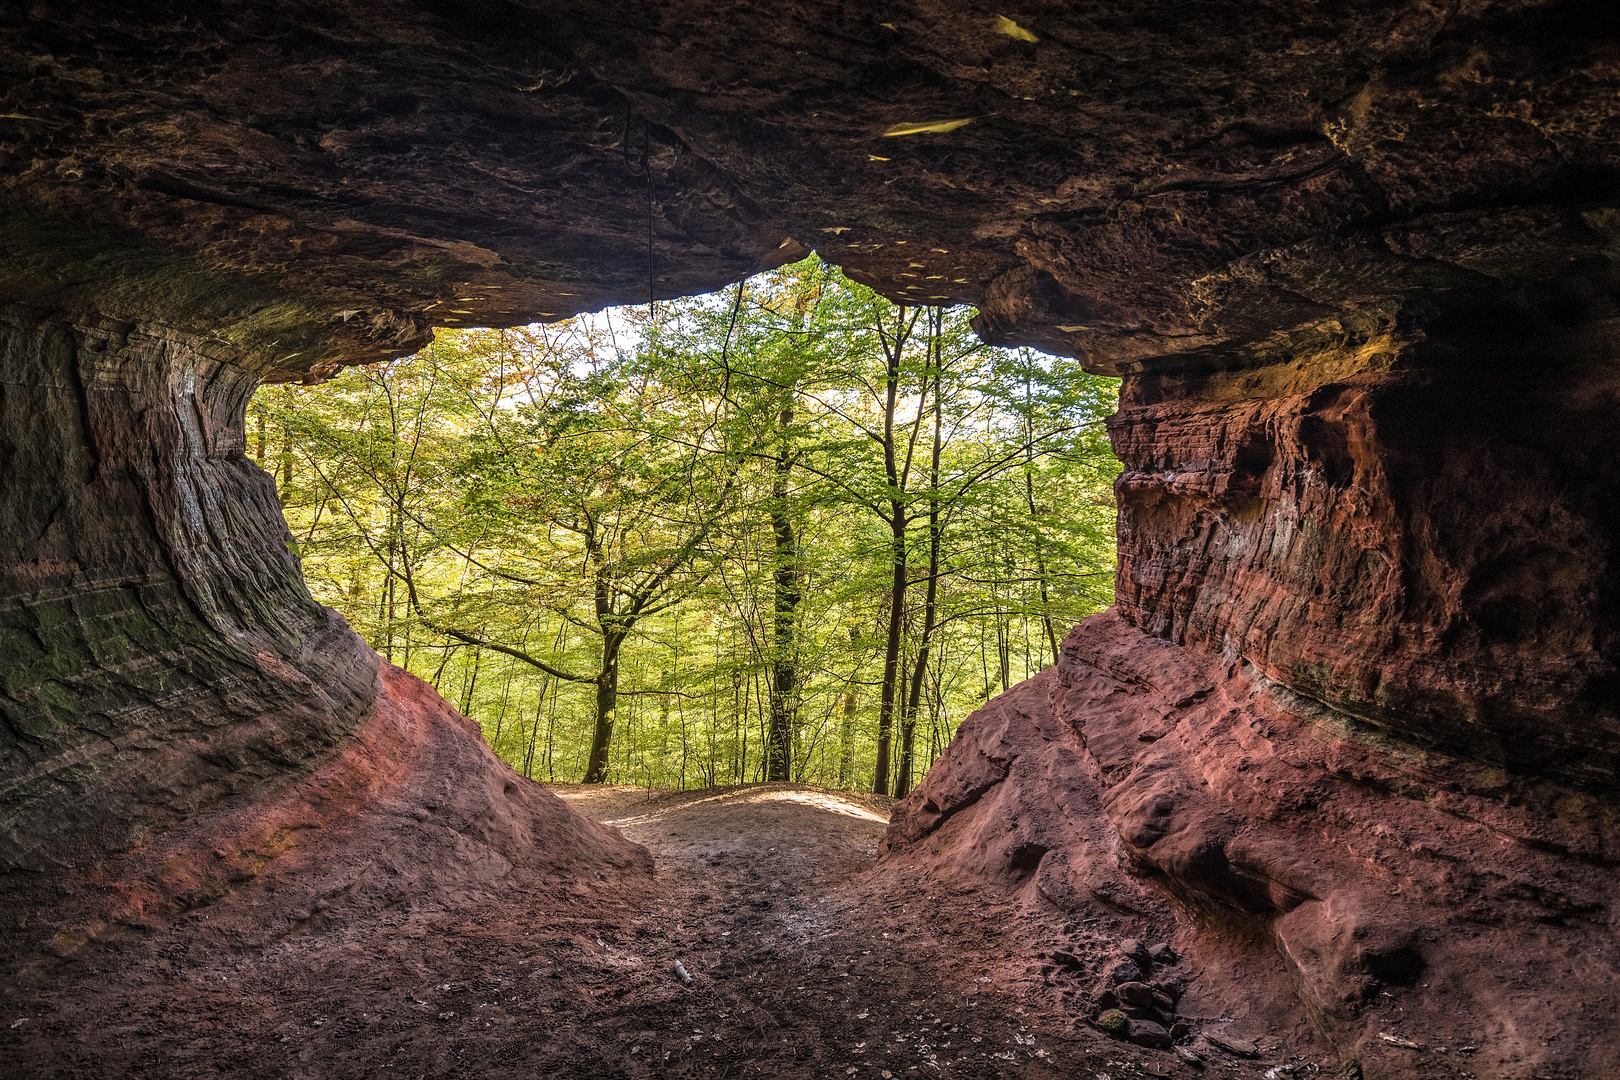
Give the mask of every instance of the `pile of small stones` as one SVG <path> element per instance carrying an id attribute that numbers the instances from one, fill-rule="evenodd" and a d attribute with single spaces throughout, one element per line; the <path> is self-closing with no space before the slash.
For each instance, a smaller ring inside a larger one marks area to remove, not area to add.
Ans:
<path id="1" fill-rule="evenodd" d="M 1146 946 L 1137 939 L 1127 939 L 1120 943 L 1119 957 L 1105 969 L 1101 984 L 1093 996 L 1098 1012 L 1096 1023 L 1107 1033 L 1146 1047 L 1167 1049 L 1192 1033 L 1189 1025 L 1177 1018 L 1176 1007 L 1184 986 L 1183 981 L 1171 973 L 1160 970 L 1174 965 L 1179 958 L 1169 944 L 1161 943 Z"/>

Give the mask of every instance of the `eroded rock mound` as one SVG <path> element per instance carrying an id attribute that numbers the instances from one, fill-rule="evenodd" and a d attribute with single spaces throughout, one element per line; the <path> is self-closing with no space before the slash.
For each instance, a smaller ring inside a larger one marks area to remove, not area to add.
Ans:
<path id="1" fill-rule="evenodd" d="M 1527 786 L 1465 760 L 1378 740 L 1342 714 L 1288 692 L 1242 659 L 1228 663 L 1148 634 L 1111 612 L 1086 620 L 1065 641 L 1060 665 L 974 713 L 926 781 L 895 809 L 885 858 L 958 880 L 1000 880 L 1030 903 L 1114 920 L 1114 929 L 1088 931 L 1063 961 L 1097 1020 L 1153 977 L 1155 966 L 1122 956 L 1121 939 L 1155 931 L 1170 937 L 1188 980 L 1161 1027 L 1184 1021 L 1186 1039 L 1259 1041 L 1281 1059 L 1296 1053 L 1375 1076 L 1602 1074 L 1616 1049 L 1608 1008 L 1620 992 L 1609 898 L 1620 884 L 1612 809 L 1566 789 Z"/>
<path id="2" fill-rule="evenodd" d="M 635 895 L 652 867 L 646 850 L 569 808 L 562 800 L 512 772 L 484 743 L 475 724 L 461 716 L 428 685 L 389 664 L 376 670 L 371 706 L 342 749 L 313 768 L 256 784 L 176 826 L 155 833 L 126 850 L 48 877 L 11 874 L 6 902 L 14 918 L 4 962 L 19 989 L 54 976 L 79 984 L 103 947 L 126 962 L 146 963 L 183 919 L 182 936 L 203 935 L 202 954 L 258 949 L 300 932 L 340 937 L 347 925 L 393 909 L 459 910 L 471 918 L 494 890 L 523 886 L 543 905 L 562 892 L 603 892 L 616 898 Z M 54 972 L 69 957 L 79 962 L 73 972 Z"/>

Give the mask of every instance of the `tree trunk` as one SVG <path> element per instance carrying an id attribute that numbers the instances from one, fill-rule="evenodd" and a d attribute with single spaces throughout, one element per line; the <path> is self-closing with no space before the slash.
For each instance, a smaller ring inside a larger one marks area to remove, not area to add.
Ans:
<path id="1" fill-rule="evenodd" d="M 858 701 L 855 692 L 851 690 L 843 696 L 843 714 L 840 727 L 838 769 L 838 788 L 843 789 L 852 789 L 853 783 L 855 723 Z"/>
<path id="2" fill-rule="evenodd" d="M 481 661 L 481 650 L 475 646 L 473 653 L 473 665 L 464 687 L 463 698 L 461 709 L 462 715 L 470 718 L 473 698 L 476 687 Z"/>
<path id="3" fill-rule="evenodd" d="M 775 546 L 773 653 L 771 663 L 770 717 L 766 748 L 765 779 L 770 782 L 792 780 L 793 754 L 797 724 L 797 628 L 798 608 L 802 598 L 799 575 L 797 539 L 786 503 L 792 460 L 785 445 L 775 461 L 770 513 Z M 782 410 L 779 420 L 784 430 L 794 415 L 790 408 Z"/>
<path id="4" fill-rule="evenodd" d="M 537 747 L 540 725 L 548 688 L 548 678 L 543 676 L 541 682 L 532 726 L 525 754 L 523 773 L 526 778 L 532 778 L 534 761 Z"/>
<path id="5" fill-rule="evenodd" d="M 930 477 L 931 491 L 928 522 L 929 548 L 929 562 L 924 605 L 924 618 L 919 648 L 903 713 L 901 757 L 895 795 L 900 798 L 909 793 L 912 785 L 915 728 L 936 620 L 941 548 L 941 519 L 938 496 L 943 431 L 940 386 L 936 383 L 934 410 L 934 427 Z"/>
<path id="6" fill-rule="evenodd" d="M 889 795 L 893 719 L 903 627 L 903 616 L 908 580 L 906 560 L 906 543 L 903 505 L 896 499 L 892 504 L 891 532 L 892 574 L 889 602 L 890 608 L 886 639 L 883 676 L 881 689 L 877 753 L 875 767 L 874 794 Z"/>
<path id="7" fill-rule="evenodd" d="M 283 428 L 283 444 L 281 456 L 281 469 L 282 475 L 281 484 L 278 491 L 278 502 L 285 509 L 290 497 L 290 489 L 293 479 L 293 453 L 290 432 Z"/>
<path id="8" fill-rule="evenodd" d="M 583 783 L 601 783 L 605 781 L 614 726 L 619 670 L 618 658 L 623 636 L 616 633 L 604 634 L 602 669 L 596 681 L 596 721 L 586 770 Z"/>
<path id="9" fill-rule="evenodd" d="M 874 794 L 888 795 L 890 787 L 890 765 L 893 715 L 903 622 L 903 612 L 908 579 L 906 560 L 906 522 L 897 457 L 894 424 L 898 393 L 902 344 L 898 339 L 887 362 L 884 410 L 884 443 L 886 476 L 891 491 L 888 520 L 891 533 L 891 583 L 883 678 L 881 687 L 878 738 L 875 767 Z"/>
<path id="10" fill-rule="evenodd" d="M 1010 688 L 1010 665 L 1011 655 L 1010 618 L 1003 618 L 1004 612 L 1000 612 L 998 603 L 996 630 L 997 634 L 999 672 L 1001 692 L 1006 693 Z"/>
<path id="11" fill-rule="evenodd" d="M 1043 626 L 1047 640 L 1052 652 L 1052 663 L 1058 663 L 1058 640 L 1051 615 L 1047 568 L 1045 563 L 1043 538 L 1036 522 L 1037 510 L 1033 492 L 1033 425 L 1031 380 L 1026 374 L 1025 415 L 1025 467 L 1024 471 L 1026 502 L 1031 524 L 1031 534 L 1035 557 Z"/>

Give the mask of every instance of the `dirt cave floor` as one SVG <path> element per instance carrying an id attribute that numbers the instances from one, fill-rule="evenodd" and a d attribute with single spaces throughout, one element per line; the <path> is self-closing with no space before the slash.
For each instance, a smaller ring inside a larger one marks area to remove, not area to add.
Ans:
<path id="1" fill-rule="evenodd" d="M 630 787 L 552 786 L 553 791 L 590 817 L 613 825 L 652 851 L 657 872 L 649 888 L 493 891 L 474 902 L 385 913 L 333 933 L 304 932 L 252 950 L 205 947 L 178 935 L 161 947 L 132 948 L 124 961 L 8 990 L 0 1003 L 0 1073 L 7 1076 L 332 1077 L 1020 1077 L 1261 1076 L 1277 1063 L 1228 1061 L 1200 1075 L 1167 1053 L 1117 1043 L 1091 1028 L 1074 1006 L 1075 993 L 1041 958 L 1085 929 L 1056 912 L 1024 912 L 988 892 L 906 880 L 900 868 L 872 869 L 888 816 L 888 800 L 786 783 L 666 793 Z M 677 960 L 691 977 L 688 986 L 674 973 Z"/>

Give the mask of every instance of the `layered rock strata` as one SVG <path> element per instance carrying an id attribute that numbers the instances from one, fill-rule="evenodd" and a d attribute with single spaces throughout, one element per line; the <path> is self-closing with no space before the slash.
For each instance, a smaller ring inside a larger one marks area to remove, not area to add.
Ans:
<path id="1" fill-rule="evenodd" d="M 151 324 L 79 322 L 14 306 L 0 320 L 0 369 L 4 380 L 0 450 L 6 477 L 0 564 L 0 623 L 4 629 L 0 807 L 4 808 L 0 855 L 7 866 L 70 865 L 142 842 L 148 834 L 188 820 L 237 791 L 303 766 L 340 746 L 369 712 L 380 660 L 337 615 L 311 600 L 290 546 L 273 481 L 244 456 L 243 410 L 257 380 L 235 364 L 229 347 Z"/>
<path id="2" fill-rule="evenodd" d="M 305 588 L 271 479 L 244 456 L 243 413 L 255 381 L 220 344 L 152 325 L 72 322 L 13 307 L 1 323 L 0 459 L 6 470 L 0 615 L 4 644 L 0 740 L 0 907 L 5 913 L 5 962 L 17 977 L 50 955 L 69 956 L 94 939 L 154 928 L 203 907 L 245 936 L 287 933 L 333 905 L 351 914 L 425 898 L 448 905 L 468 888 L 497 884 L 520 861 L 528 874 L 574 880 L 611 868 L 635 876 L 648 870 L 645 852 L 520 779 L 488 750 L 476 728 L 417 680 L 384 663 L 335 613 L 313 602 Z"/>
<path id="3" fill-rule="evenodd" d="M 1242 661 L 1291 690 L 1415 744 L 1460 752 L 1487 769 L 1557 777 L 1566 783 L 1612 793 L 1620 755 L 1620 440 L 1610 419 L 1620 405 L 1620 323 L 1605 317 L 1571 327 L 1540 325 L 1531 334 L 1499 318 L 1467 333 L 1428 324 L 1406 334 L 1351 329 L 1261 367 L 1128 377 L 1110 430 L 1120 459 L 1118 611 L 1142 631 L 1230 664 Z"/>

